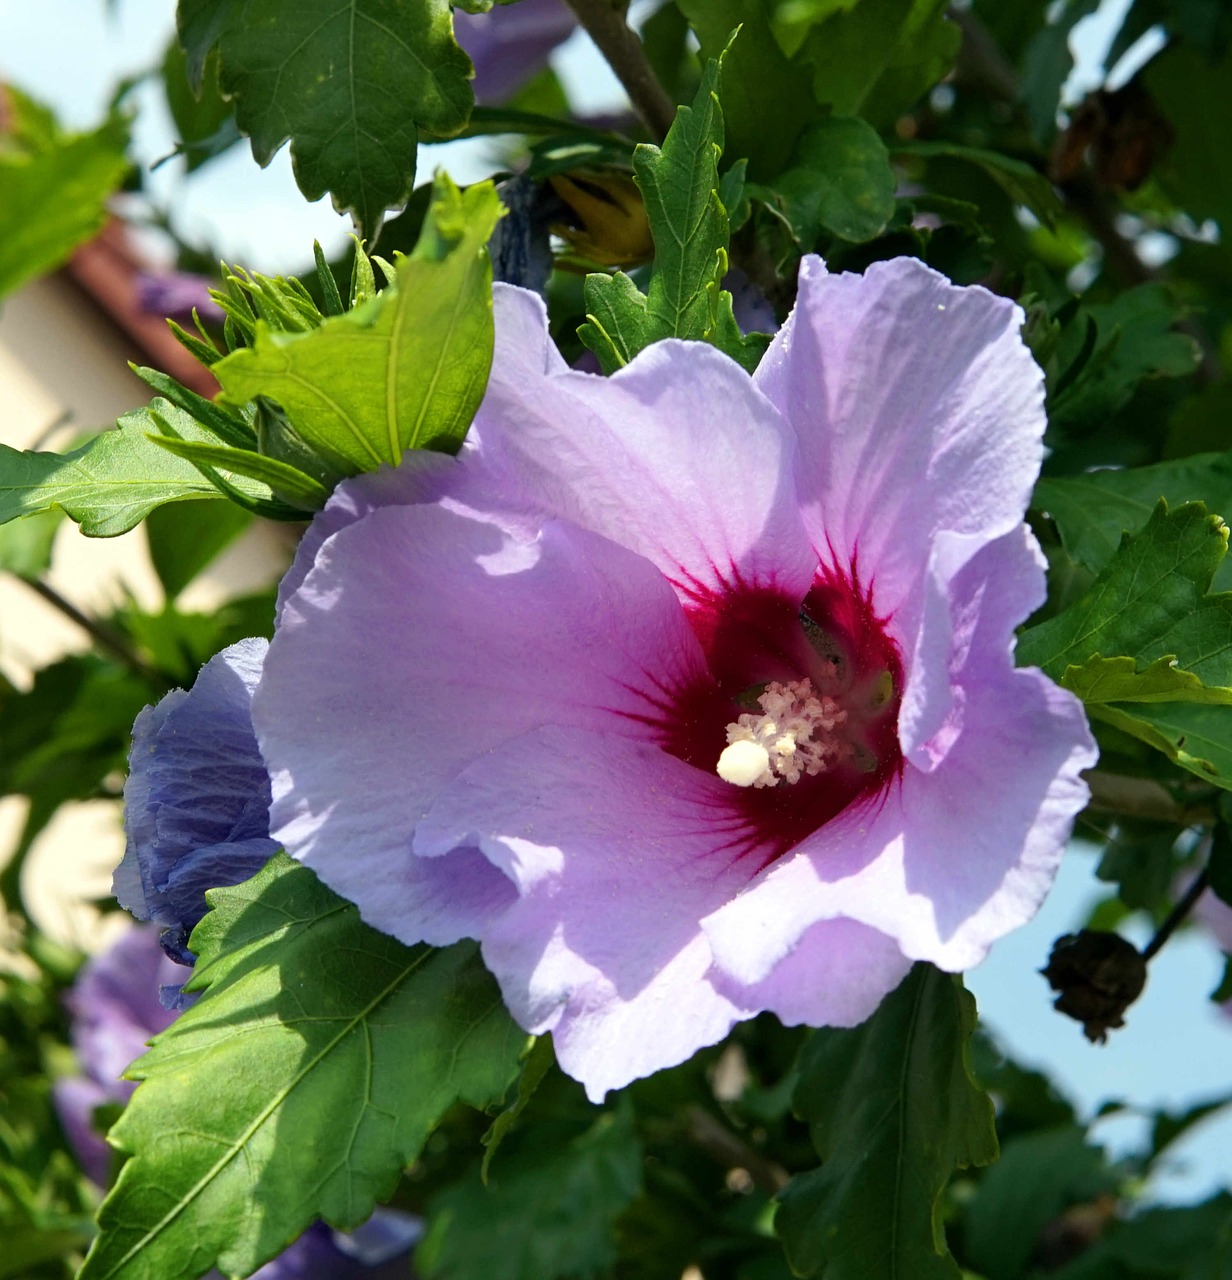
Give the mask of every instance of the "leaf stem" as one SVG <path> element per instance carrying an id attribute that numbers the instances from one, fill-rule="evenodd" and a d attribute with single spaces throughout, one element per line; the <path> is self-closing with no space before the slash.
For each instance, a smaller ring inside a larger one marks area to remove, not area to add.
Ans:
<path id="1" fill-rule="evenodd" d="M 1177 927 L 1182 923 L 1209 885 L 1209 867 L 1204 867 L 1159 927 L 1151 940 L 1141 952 L 1144 961 L 1150 961 L 1165 944 Z"/>
<path id="2" fill-rule="evenodd" d="M 675 117 L 675 106 L 650 65 L 640 40 L 627 24 L 625 0 L 566 0 L 626 91 L 635 110 L 654 139 L 662 143 Z"/>
<path id="3" fill-rule="evenodd" d="M 142 659 L 119 630 L 102 620 L 88 615 L 43 580 L 17 576 L 19 580 L 52 607 L 88 634 L 99 648 L 109 654 L 136 675 L 157 690 L 160 695 L 168 690 L 168 682 L 164 676 Z"/>

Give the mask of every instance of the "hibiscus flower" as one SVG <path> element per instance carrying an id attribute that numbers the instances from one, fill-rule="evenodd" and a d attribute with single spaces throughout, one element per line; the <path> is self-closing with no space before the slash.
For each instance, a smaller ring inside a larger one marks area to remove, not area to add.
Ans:
<path id="1" fill-rule="evenodd" d="M 1043 379 L 1020 338 L 1021 311 L 983 289 L 956 287 L 913 259 L 876 264 L 859 277 L 805 261 L 796 308 L 753 376 L 704 343 L 657 342 L 609 379 L 569 369 L 550 340 L 540 299 L 507 286 L 495 291 L 497 345 L 492 378 L 471 437 L 457 458 L 413 455 L 398 469 L 344 483 L 311 528 L 281 592 L 280 621 L 252 707 L 272 785 L 271 834 L 376 926 L 410 944 L 475 937 L 513 1015 L 530 1033 L 552 1032 L 559 1061 L 595 1098 L 718 1041 L 735 1022 L 769 1009 L 786 1022 L 847 1026 L 864 1020 L 918 959 L 957 971 L 978 963 L 995 940 L 1030 919 L 1049 888 L 1096 755 L 1079 702 L 1036 671 L 1013 668 L 1013 630 L 1044 598 L 1042 558 L 1022 519 L 1042 455 Z"/>

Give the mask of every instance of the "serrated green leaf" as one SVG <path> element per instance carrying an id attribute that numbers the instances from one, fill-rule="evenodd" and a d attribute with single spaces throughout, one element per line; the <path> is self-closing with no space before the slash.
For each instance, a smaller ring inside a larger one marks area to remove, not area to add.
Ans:
<path id="1" fill-rule="evenodd" d="M 727 216 L 718 196 L 718 163 L 723 151 L 723 118 L 718 97 L 720 61 L 708 64 L 692 106 L 681 106 L 662 149 L 646 143 L 635 148 L 633 163 L 635 180 L 642 192 L 655 246 L 654 266 L 647 292 L 645 342 L 668 337 L 703 338 L 712 323 L 707 287 L 716 279 L 716 253 L 726 249 L 729 231 Z"/>
<path id="2" fill-rule="evenodd" d="M 942 1193 L 955 1167 L 989 1164 L 997 1155 L 992 1102 L 970 1077 L 969 1049 L 976 1022 L 975 1004 L 958 979 L 920 962 L 868 1021 L 851 1030 L 821 1029 L 804 1048 L 793 1106 L 809 1123 L 822 1168 L 794 1178 L 783 1193 L 776 1225 L 795 1271 L 806 1276 L 824 1272 L 826 1280 L 934 1280 L 957 1280 L 959 1271 L 947 1250 L 938 1207 Z"/>
<path id="3" fill-rule="evenodd" d="M 629 362 L 646 344 L 646 299 L 631 278 L 621 271 L 609 276 L 597 273 L 587 276 L 584 285 L 584 299 L 588 321 L 578 329 L 579 338 L 598 357 L 603 372 L 609 375 Z"/>
<path id="4" fill-rule="evenodd" d="M 1031 506 L 1052 517 L 1068 555 L 1095 573 L 1100 572 L 1116 552 L 1124 533 L 1135 533 L 1146 524 L 1160 498 L 1166 499 L 1170 507 L 1197 500 L 1203 501 L 1211 513 L 1232 520 L 1232 452 L 1200 454 L 1145 467 L 1095 471 L 1076 476 L 1044 477 L 1037 484 Z M 1232 561 L 1225 559 L 1216 573 L 1212 588 L 1222 590 L 1232 587 Z"/>
<path id="5" fill-rule="evenodd" d="M 1126 656 L 1111 658 L 1094 656 L 1081 665 L 1069 665 L 1058 682 L 1088 703 L 1109 702 L 1196 702 L 1226 705 L 1232 703 L 1232 689 L 1206 685 L 1195 673 L 1177 667 L 1175 656 L 1160 657 L 1141 668 L 1137 659 Z"/>
<path id="6" fill-rule="evenodd" d="M 63 134 L 33 101 L 7 84 L 0 89 L 6 102 L 6 126 L 0 133 L 0 297 L 60 264 L 79 245 L 91 238 L 103 226 L 106 199 L 116 190 L 129 166 L 125 156 L 128 137 L 127 121 L 115 113 L 92 133 Z M 38 127 L 25 127 L 34 115 L 39 115 Z"/>
<path id="7" fill-rule="evenodd" d="M 460 446 L 483 394 L 491 364 L 493 337 L 490 264 L 485 246 L 501 210 L 492 183 L 477 184 L 461 191 L 443 174 L 437 180 L 434 201 L 415 251 L 397 266 L 397 289 L 387 289 L 353 311 L 325 319 L 308 334 L 275 333 L 260 325 L 253 346 L 237 350 L 213 367 L 227 399 L 241 404 L 265 395 L 279 404 L 302 439 L 333 469 L 344 476 L 399 462 L 407 448 L 427 448 L 453 452 Z"/>
<path id="8" fill-rule="evenodd" d="M 342 1228 L 357 1226 L 387 1196 L 445 1112 L 460 1100 L 481 1108 L 501 1098 L 513 1077 L 525 1036 L 510 1020 L 473 944 L 408 948 L 363 924 L 356 908 L 327 890 L 308 869 L 280 854 L 246 884 L 209 893 L 212 910 L 194 932 L 190 944 L 200 958 L 189 987 L 205 992 L 129 1071 L 143 1082 L 109 1138 L 129 1156 L 99 1215 L 101 1233 L 81 1272 L 81 1280 L 194 1280 L 215 1265 L 228 1274 L 251 1274 L 319 1216 Z"/>
<path id="9" fill-rule="evenodd" d="M 302 0 L 289 6 L 281 0 L 180 0 L 178 22 L 191 67 L 200 77 L 212 42 L 218 41 L 220 89 L 234 100 L 237 123 L 250 139 L 254 156 L 263 167 L 289 139 L 297 183 L 310 202 L 329 192 L 338 211 L 352 213 L 364 236 L 374 238 L 386 208 L 404 205 L 412 192 L 419 129 L 444 137 L 458 132 L 466 123 L 473 104 L 469 60 L 453 38 L 449 0 Z"/>
<path id="10" fill-rule="evenodd" d="M 756 193 L 780 210 L 802 252 L 812 251 L 822 230 L 857 244 L 879 236 L 894 212 L 897 180 L 889 162 L 889 154 L 877 133 L 865 121 L 854 117 L 832 117 L 811 126 L 801 137 L 794 152 L 791 167 L 769 187 L 756 189 Z"/>
<path id="11" fill-rule="evenodd" d="M 1086 593 L 1061 614 L 1022 633 L 1017 656 L 1022 665 L 1038 665 L 1057 680 L 1098 702 L 1232 701 L 1232 595 L 1205 595 L 1227 550 L 1228 529 L 1218 516 L 1209 516 L 1203 503 L 1187 503 L 1170 512 L 1162 499 L 1147 524 L 1138 534 L 1128 535 Z"/>
<path id="12" fill-rule="evenodd" d="M 1095 718 L 1136 738 L 1161 752 L 1179 766 L 1208 783 L 1232 791 L 1232 717 L 1226 707 L 1189 703 L 1166 703 L 1162 704 L 1093 704 L 1088 711 Z"/>
<path id="13" fill-rule="evenodd" d="M 633 1123 L 632 1109 L 627 1106 L 601 1114 L 583 1133 L 572 1137 L 550 1125 L 514 1136 L 503 1149 L 486 1187 L 476 1172 L 434 1200 L 425 1237 L 416 1253 L 416 1270 L 427 1280 L 480 1276 L 485 1280 L 558 1280 L 565 1277 L 591 1277 L 606 1274 L 616 1257 L 615 1222 L 641 1190 L 643 1153 Z"/>
<path id="14" fill-rule="evenodd" d="M 625 273 L 588 275 L 585 283 L 586 323 L 578 329 L 580 338 L 598 357 L 605 374 L 615 371 L 652 342 L 671 337 L 708 341 L 751 368 L 763 349 L 759 339 L 744 340 L 731 314 L 730 296 L 719 285 L 727 270 L 728 216 L 719 196 L 718 164 L 723 148 L 723 119 L 718 97 L 721 61 L 710 61 L 692 106 L 680 106 L 662 149 L 643 143 L 634 152 L 634 177 L 645 198 L 647 218 L 655 246 L 655 259 L 645 296 Z"/>
<path id="15" fill-rule="evenodd" d="M 179 433 L 189 439 L 212 439 L 186 414 L 165 400 L 156 399 L 150 407 L 132 411 L 119 419 L 116 429 L 103 432 L 69 454 L 15 450 L 0 444 L 0 524 L 32 513 L 62 508 L 88 536 L 105 537 L 125 533 L 161 504 L 191 498 L 219 498 L 219 490 L 190 463 L 174 456 L 148 438 L 149 432 L 157 433 L 153 412 L 173 423 Z M 257 499 L 270 496 L 266 487 L 234 475 L 229 478 L 243 494 Z"/>

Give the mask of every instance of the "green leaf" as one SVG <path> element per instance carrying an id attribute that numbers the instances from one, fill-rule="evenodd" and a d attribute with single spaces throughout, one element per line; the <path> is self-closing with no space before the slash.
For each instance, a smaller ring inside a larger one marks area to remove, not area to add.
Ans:
<path id="1" fill-rule="evenodd" d="M 791 60 L 776 39 L 767 19 L 768 5 L 762 0 L 678 0 L 678 5 L 698 38 L 703 59 L 723 59 L 726 72 L 723 95 L 723 108 L 728 134 L 728 154 L 748 161 L 750 175 L 761 182 L 771 180 L 787 166 L 794 145 L 803 127 L 818 117 L 820 109 L 813 93 L 811 68 Z M 739 37 L 731 42 L 731 33 L 739 26 Z"/>
<path id="2" fill-rule="evenodd" d="M 224 468 L 236 475 L 242 475 L 266 485 L 275 496 L 299 508 L 305 513 L 321 509 L 329 498 L 329 491 L 315 479 L 291 465 L 255 452 L 201 441 L 186 441 L 166 432 L 149 437 L 162 448 L 205 469 L 210 468 Z"/>
<path id="3" fill-rule="evenodd" d="M 0 526 L 0 569 L 28 579 L 38 578 L 50 568 L 54 538 L 64 517 L 62 511 L 52 510 L 25 517 Z"/>
<path id="4" fill-rule="evenodd" d="M 876 1280 L 880 1277 L 957 1280 L 959 1272 L 948 1252 L 939 1212 L 942 1193 L 955 1167 L 989 1164 L 998 1155 L 991 1100 L 971 1079 L 968 1050 L 976 1022 L 975 1004 L 958 979 L 920 962 L 867 1022 L 852 1030 L 820 1029 L 804 1048 L 794 1106 L 809 1123 L 822 1168 L 795 1177 L 783 1193 L 776 1225 L 793 1267 L 800 1276 L 823 1272 L 827 1280 Z"/>
<path id="5" fill-rule="evenodd" d="M 1081 367 L 1081 373 L 1065 386 L 1050 390 L 1049 409 L 1050 433 L 1089 429 L 1091 423 L 1103 421 L 1127 405 L 1143 380 L 1182 377 L 1195 371 L 1200 356 L 1195 341 L 1174 328 L 1182 313 L 1163 285 L 1145 284 L 1121 293 L 1109 302 L 1085 305 L 1080 313 L 1096 323 L 1095 349 Z M 1059 357 L 1065 366 L 1067 352 L 1086 339 L 1080 325 L 1068 325 L 1063 333 Z"/>
<path id="6" fill-rule="evenodd" d="M 466 124 L 474 100 L 469 83 L 470 61 L 453 38 L 449 0 L 301 0 L 291 6 L 280 0 L 180 0 L 179 29 L 192 68 L 201 74 L 211 42 L 218 40 L 221 90 L 233 99 L 239 128 L 250 137 L 254 157 L 264 166 L 289 138 L 297 183 L 310 202 L 329 192 L 338 211 L 351 213 L 366 237 L 374 237 L 386 208 L 404 205 L 412 192 L 419 130 L 450 137 Z"/>
<path id="7" fill-rule="evenodd" d="M 481 1179 L 486 1186 L 492 1159 L 516 1123 L 545 1076 L 557 1062 L 550 1034 L 533 1038 L 523 1061 L 514 1102 L 498 1115 L 481 1140 L 485 1148 L 480 1170 Z"/>
<path id="8" fill-rule="evenodd" d="M 145 530 L 151 561 L 168 599 L 174 599 L 229 545 L 251 525 L 251 515 L 232 504 L 212 502 L 183 502 L 156 509 L 146 519 Z"/>
<path id="9" fill-rule="evenodd" d="M 1210 784 L 1232 791 L 1232 725 L 1227 707 L 1190 703 L 1169 703 L 1165 704 L 1093 704 L 1088 710 L 1092 716 L 1144 742 L 1161 752 L 1179 766 Z"/>
<path id="10" fill-rule="evenodd" d="M 1232 594 L 1206 595 L 1227 548 L 1228 530 L 1218 516 L 1209 516 L 1203 503 L 1186 503 L 1171 512 L 1161 499 L 1144 530 L 1124 537 L 1118 550 L 1082 597 L 1058 615 L 1022 633 L 1017 656 L 1021 665 L 1036 665 L 1084 698 L 1089 707 L 1108 702 L 1232 702 Z"/>
<path id="11" fill-rule="evenodd" d="M 1227 905 L 1232 906 L 1232 835 L 1225 820 L 1216 825 L 1207 866 L 1211 891 Z"/>
<path id="12" fill-rule="evenodd" d="M 1165 192 L 1198 222 L 1211 217 L 1220 224 L 1225 252 L 1232 223 L 1232 162 L 1220 124 L 1232 109 L 1232 52 L 1215 62 L 1187 41 L 1173 41 L 1143 72 L 1143 83 L 1172 129 L 1172 140 L 1154 175 Z"/>
<path id="13" fill-rule="evenodd" d="M 616 1258 L 615 1222 L 642 1189 L 642 1149 L 633 1125 L 632 1107 L 603 1113 L 580 1135 L 570 1137 L 543 1123 L 508 1140 L 485 1187 L 477 1171 L 436 1199 L 432 1206 L 425 1238 L 416 1253 L 416 1270 L 427 1280 L 480 1276 L 485 1280 L 550 1280 L 606 1274 Z"/>
<path id="14" fill-rule="evenodd" d="M 947 74 L 957 54 L 962 37 L 958 26 L 946 19 L 947 0 L 861 0 L 855 4 L 832 12 L 810 28 L 801 43 L 796 59 L 808 62 L 813 72 L 813 87 L 817 100 L 832 107 L 837 115 L 861 116 L 878 126 L 888 126 Z"/>
<path id="15" fill-rule="evenodd" d="M 327 890 L 308 869 L 280 854 L 246 884 L 209 893 L 213 909 L 193 933 L 191 947 L 201 958 L 188 986 L 204 993 L 129 1071 L 143 1082 L 109 1137 L 129 1157 L 99 1214 L 101 1233 L 81 1272 L 81 1280 L 194 1280 L 215 1264 L 227 1274 L 247 1274 L 279 1252 L 317 1216 L 341 1228 L 355 1227 L 388 1195 L 446 1111 L 460 1100 L 481 1108 L 499 1100 L 512 1079 L 525 1037 L 510 1020 L 473 944 L 408 948 L 363 924 L 356 908 Z"/>
<path id="16" fill-rule="evenodd" d="M 621 271 L 611 276 L 595 273 L 587 276 L 584 285 L 584 299 L 588 321 L 578 329 L 580 339 L 598 358 L 604 373 L 609 374 L 628 363 L 645 345 L 646 315 L 646 299 L 631 278 Z"/>
<path id="17" fill-rule="evenodd" d="M 1044 1226 L 1070 1205 L 1114 1189 L 1115 1185 L 1100 1150 L 1088 1144 L 1084 1130 L 1073 1124 L 1053 1130 L 1029 1133 L 1006 1143 L 999 1162 L 985 1174 L 963 1217 L 969 1262 L 990 1280 L 1018 1280 L 1025 1272 Z"/>
<path id="18" fill-rule="evenodd" d="M 125 155 L 128 138 L 127 122 L 115 113 L 92 133 L 62 134 L 44 110 L 16 89 L 6 85 L 0 88 L 0 196 L 0 298 L 27 281 L 61 264 L 75 248 L 95 235 L 104 223 L 106 199 L 116 190 L 129 167 Z"/>
<path id="19" fill-rule="evenodd" d="M 718 96 L 721 60 L 708 64 L 692 107 L 680 106 L 662 150 L 649 144 L 638 145 L 633 156 L 634 177 L 643 194 L 655 247 L 654 267 L 647 292 L 645 343 L 668 337 L 703 338 L 713 324 L 707 286 L 722 275 L 727 263 L 716 256 L 726 248 L 729 232 L 727 214 L 718 197 L 718 162 L 723 150 L 723 118 Z"/>
<path id="20" fill-rule="evenodd" d="M 1152 910 L 1169 895 L 1178 870 L 1178 862 L 1173 850 L 1178 840 L 1176 824 L 1129 818 L 1117 818 L 1095 873 L 1100 880 L 1117 884 L 1119 898 L 1130 908 Z"/>
<path id="21" fill-rule="evenodd" d="M 579 337 L 598 357 L 605 373 L 614 372 L 650 343 L 669 337 L 708 341 L 751 368 L 765 345 L 759 338 L 744 339 L 734 321 L 729 294 L 719 285 L 727 270 L 728 216 L 719 196 L 718 162 L 723 149 L 723 119 L 718 97 L 721 61 L 710 61 L 692 106 L 680 106 L 662 149 L 643 143 L 634 150 L 634 176 L 645 200 L 647 216 L 655 246 L 655 259 L 645 296 L 625 273 L 588 275 L 585 284 L 586 323 L 579 328 Z"/>
<path id="22" fill-rule="evenodd" d="M 1014 202 L 1027 208 L 1047 227 L 1053 228 L 1064 212 L 1063 205 L 1047 176 L 1025 162 L 999 152 L 950 142 L 949 141 L 896 141 L 892 148 L 893 154 L 925 158 L 940 157 L 962 161 L 976 166 L 985 172 Z"/>
<path id="23" fill-rule="evenodd" d="M 1068 665 L 1059 681 L 1087 703 L 1112 702 L 1203 702 L 1227 705 L 1232 702 L 1232 689 L 1206 685 L 1199 676 L 1176 665 L 1176 657 L 1168 654 L 1140 667 L 1138 659 L 1127 656 L 1108 658 L 1093 656 L 1081 665 Z"/>
<path id="24" fill-rule="evenodd" d="M 161 70 L 164 93 L 179 141 L 178 152 L 184 155 L 186 172 L 191 172 L 238 141 L 241 136 L 234 123 L 232 107 L 219 91 L 217 57 L 208 58 L 204 64 L 202 77 L 195 88 L 190 82 L 187 57 L 178 40 L 173 39 L 166 52 Z"/>
<path id="25" fill-rule="evenodd" d="M 896 178 L 889 162 L 889 153 L 876 132 L 863 120 L 852 117 L 832 117 L 811 126 L 799 139 L 791 167 L 769 187 L 754 191 L 778 206 L 802 252 L 812 251 L 822 230 L 857 244 L 879 236 L 894 213 Z"/>
<path id="26" fill-rule="evenodd" d="M 1232 452 L 1201 454 L 1146 467 L 1096 471 L 1064 478 L 1045 477 L 1037 483 L 1031 506 L 1051 516 L 1069 556 L 1097 574 L 1115 554 L 1124 533 L 1136 533 L 1146 524 L 1160 498 L 1166 499 L 1170 507 L 1200 499 L 1212 513 L 1232 520 Z M 1222 590 L 1232 586 L 1232 561 L 1224 560 L 1216 574 L 1212 588 Z"/>
<path id="27" fill-rule="evenodd" d="M 76 521 L 87 536 L 109 537 L 126 532 L 161 504 L 191 498 L 219 498 L 219 490 L 190 463 L 174 456 L 147 437 L 155 429 L 154 412 L 173 423 L 180 434 L 190 439 L 211 439 L 187 414 L 158 398 L 149 407 L 133 411 L 119 419 L 116 429 L 103 432 L 68 454 L 16 450 L 0 445 L 0 524 L 29 514 L 60 508 Z M 254 498 L 269 497 L 266 487 L 234 475 L 230 481 L 244 494 Z"/>
<path id="28" fill-rule="evenodd" d="M 491 269 L 485 246 L 501 210 L 492 183 L 478 184 L 460 192 L 444 174 L 437 179 L 434 201 L 415 251 L 397 265 L 397 284 L 346 314 L 327 318 L 309 333 L 276 333 L 260 323 L 253 346 L 237 350 L 213 367 L 228 400 L 240 404 L 265 395 L 280 404 L 298 435 L 332 468 L 344 476 L 399 462 L 407 448 L 429 448 L 452 452 L 460 446 L 486 386 L 492 355 Z"/>

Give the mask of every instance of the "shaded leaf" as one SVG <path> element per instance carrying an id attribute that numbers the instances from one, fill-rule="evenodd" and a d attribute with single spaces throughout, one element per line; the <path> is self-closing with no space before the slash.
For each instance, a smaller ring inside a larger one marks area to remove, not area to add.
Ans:
<path id="1" fill-rule="evenodd" d="M 964 1212 L 965 1239 L 970 1263 L 990 1280 L 1014 1280 L 1024 1274 L 1044 1226 L 1065 1208 L 1116 1186 L 1100 1149 L 1088 1144 L 1083 1128 L 1071 1125 L 1056 1129 L 1026 1134 L 1006 1143 L 999 1160 L 980 1181 L 977 1193 Z"/>
<path id="2" fill-rule="evenodd" d="M 811 126 L 801 137 L 793 155 L 792 166 L 767 189 L 754 189 L 779 207 L 803 253 L 812 250 L 822 230 L 856 243 L 872 239 L 881 233 L 894 212 L 897 180 L 889 162 L 889 154 L 878 135 L 864 120 L 852 117 L 832 117 Z"/>
<path id="3" fill-rule="evenodd" d="M 806 33 L 796 58 L 811 64 L 815 97 L 841 115 L 858 115 L 881 127 L 889 124 L 945 76 L 957 55 L 962 36 L 957 25 L 946 19 L 946 0 L 862 0 L 857 4 L 832 11 Z"/>
<path id="4" fill-rule="evenodd" d="M 428 1280 L 552 1280 L 603 1275 L 616 1259 L 615 1222 L 642 1189 L 642 1150 L 633 1123 L 632 1109 L 627 1106 L 602 1114 L 577 1137 L 547 1123 L 513 1136 L 503 1147 L 485 1187 L 477 1171 L 433 1201 L 425 1237 L 416 1254 L 416 1270 Z"/>
<path id="5" fill-rule="evenodd" d="M 973 164 L 985 172 L 1016 203 L 1028 209 L 1048 227 L 1054 226 L 1063 213 L 1063 205 L 1051 183 L 1045 175 L 1025 162 L 999 152 L 946 141 L 896 141 L 892 149 L 894 154 L 920 158 L 943 157 Z"/>
<path id="6" fill-rule="evenodd" d="M 703 59 L 724 59 L 726 74 L 723 93 L 723 107 L 728 136 L 727 154 L 747 160 L 751 177 L 766 182 L 786 168 L 794 145 L 802 129 L 821 113 L 813 93 L 811 67 L 791 60 L 780 45 L 767 20 L 767 5 L 761 0 L 677 0 L 698 38 Z M 727 50 L 732 32 L 739 26 L 740 34 Z"/>
<path id="7" fill-rule="evenodd" d="M 940 1197 L 955 1168 L 991 1162 L 998 1155 L 991 1100 L 972 1080 L 967 1055 L 976 1020 L 974 1001 L 955 978 L 920 962 L 870 1019 L 852 1030 L 822 1029 L 805 1046 L 793 1105 L 809 1123 L 822 1168 L 795 1177 L 783 1193 L 776 1225 L 794 1269 L 803 1276 L 823 1272 L 827 1280 L 874 1280 L 878 1277 L 957 1280 L 958 1269 L 947 1250 L 939 1210 Z"/>
<path id="8" fill-rule="evenodd" d="M 34 579 L 45 573 L 50 566 L 55 535 L 64 517 L 61 511 L 49 510 L 0 525 L 0 569 L 24 578 Z"/>
<path id="9" fill-rule="evenodd" d="M 409 949 L 361 923 L 357 909 L 327 890 L 310 871 L 280 854 L 246 884 L 209 893 L 213 909 L 192 934 L 191 947 L 201 957 L 189 986 L 204 993 L 129 1071 L 143 1082 L 110 1137 L 129 1157 L 99 1214 L 101 1233 L 81 1273 L 82 1280 L 194 1280 L 214 1265 L 229 1273 L 247 1274 L 279 1252 L 317 1216 L 343 1228 L 358 1226 L 388 1194 L 444 1113 L 460 1099 L 480 1107 L 499 1099 L 512 1079 L 525 1037 L 511 1022 L 473 944 Z"/>

